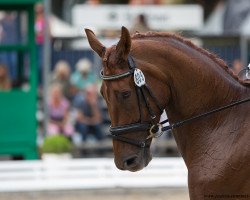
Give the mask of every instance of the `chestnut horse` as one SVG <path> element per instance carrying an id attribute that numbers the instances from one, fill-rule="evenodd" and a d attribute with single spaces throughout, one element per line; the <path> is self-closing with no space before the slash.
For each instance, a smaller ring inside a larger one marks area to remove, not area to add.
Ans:
<path id="1" fill-rule="evenodd" d="M 188 169 L 188 182 L 190 199 L 218 198 L 223 199 L 232 198 L 237 199 L 246 197 L 250 199 L 250 103 L 246 102 L 235 106 L 230 106 L 225 109 L 219 109 L 250 97 L 249 81 L 240 81 L 228 68 L 224 62 L 212 54 L 177 35 L 165 33 L 156 33 L 136 34 L 131 37 L 127 29 L 122 26 L 121 38 L 117 44 L 107 48 L 100 42 L 91 30 L 85 29 L 91 47 L 102 59 L 103 64 L 101 93 L 106 101 L 111 120 L 111 133 L 113 137 L 113 147 L 116 167 L 122 170 L 137 171 L 148 165 L 151 159 L 149 147 L 154 134 L 158 134 L 160 126 L 158 123 L 163 109 L 165 109 L 170 123 L 177 125 L 171 127 L 179 150 Z M 221 112 L 212 112 L 203 117 L 198 117 L 193 120 L 187 120 L 187 123 L 180 124 L 176 123 L 217 109 Z"/>

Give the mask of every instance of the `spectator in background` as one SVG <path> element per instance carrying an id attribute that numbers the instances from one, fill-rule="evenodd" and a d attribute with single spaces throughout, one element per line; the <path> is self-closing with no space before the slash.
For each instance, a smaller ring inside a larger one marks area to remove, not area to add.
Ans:
<path id="1" fill-rule="evenodd" d="M 14 45 L 22 43 L 20 42 L 21 34 L 19 29 L 20 25 L 18 23 L 18 16 L 16 12 L 6 12 L 4 15 L 3 19 L 0 20 L 0 44 L 7 45 Z M 1 62 L 5 63 L 8 68 L 9 74 L 13 82 L 18 80 L 17 79 L 17 71 L 18 73 L 17 66 L 17 53 L 12 51 L 8 51 L 10 52 L 0 52 L 0 58 Z"/>
<path id="2" fill-rule="evenodd" d="M 147 22 L 146 16 L 143 14 L 141 14 L 137 16 L 133 25 L 131 29 L 131 33 L 135 33 L 137 32 L 141 33 L 149 31 L 150 29 Z"/>
<path id="3" fill-rule="evenodd" d="M 93 84 L 95 83 L 96 79 L 94 74 L 91 69 L 92 65 L 91 61 L 87 59 L 80 59 L 76 64 L 76 68 L 75 72 L 71 75 L 70 80 L 72 85 L 74 86 L 79 90 L 85 90 L 88 85 Z"/>
<path id="4" fill-rule="evenodd" d="M 38 75 L 39 81 L 38 79 L 39 85 L 41 85 L 43 77 L 42 75 L 43 73 L 42 68 L 43 70 L 43 53 L 44 49 L 45 31 L 45 27 L 46 23 L 45 22 L 44 7 L 42 3 L 37 3 L 35 7 L 35 15 L 36 13 L 35 19 L 35 23 L 36 45 L 37 49 L 38 67 Z"/>
<path id="5" fill-rule="evenodd" d="M 6 65 L 0 63 L 0 91 L 4 91 L 12 89 L 11 88 L 11 81 L 8 74 L 8 67 L 7 69 Z"/>
<path id="6" fill-rule="evenodd" d="M 233 61 L 232 68 L 232 69 L 237 76 L 241 70 L 243 65 L 242 64 L 242 63 L 240 59 L 236 59 Z"/>
<path id="7" fill-rule="evenodd" d="M 84 99 L 78 107 L 77 110 L 75 129 L 75 130 L 81 134 L 83 142 L 84 141 L 86 141 L 88 133 L 94 135 L 97 140 L 99 141 L 103 139 L 103 135 L 102 131 L 101 126 L 102 119 L 101 110 L 98 103 L 98 94 L 96 85 L 92 85 L 87 87 L 84 93 Z"/>
<path id="8" fill-rule="evenodd" d="M 60 60 L 56 63 L 55 68 L 52 77 L 52 84 L 57 83 L 59 83 L 62 87 L 63 94 L 67 99 L 71 101 L 72 99 L 71 87 L 70 80 L 70 67 L 69 63 L 63 60 Z"/>
<path id="9" fill-rule="evenodd" d="M 223 28 L 224 34 L 234 34 L 236 35 L 241 34 L 242 25 L 247 18 L 250 14 L 250 1 L 248 0 L 237 0 L 239 1 L 232 0 L 228 0 L 226 1 L 225 2 L 225 9 L 223 21 Z"/>
<path id="10" fill-rule="evenodd" d="M 74 132 L 73 127 L 69 122 L 69 115 L 70 105 L 67 99 L 63 96 L 62 87 L 59 83 L 51 84 L 50 93 L 48 106 L 49 114 L 48 135 L 63 134 L 70 138 Z"/>
<path id="11" fill-rule="evenodd" d="M 92 64 L 90 60 L 86 59 L 80 59 L 76 64 L 76 69 L 74 73 L 72 74 L 70 78 L 70 82 L 72 86 L 73 96 L 74 94 L 73 104 L 76 108 L 80 102 L 83 100 L 84 96 L 84 92 L 87 87 L 88 86 L 96 83 L 96 78 L 91 68 L 92 68 Z"/>

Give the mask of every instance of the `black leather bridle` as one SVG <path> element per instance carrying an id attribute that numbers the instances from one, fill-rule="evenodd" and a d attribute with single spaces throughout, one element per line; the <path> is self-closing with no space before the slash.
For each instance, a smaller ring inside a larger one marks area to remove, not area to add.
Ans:
<path id="1" fill-rule="evenodd" d="M 113 139 L 122 141 L 129 144 L 137 146 L 141 148 L 147 148 L 151 145 L 147 141 L 152 138 L 160 137 L 164 131 L 171 130 L 175 128 L 179 127 L 192 122 L 196 120 L 204 118 L 210 115 L 230 108 L 250 101 L 250 97 L 242 100 L 234 101 L 227 105 L 212 110 L 201 114 L 163 127 L 163 124 L 168 123 L 168 120 L 165 120 L 159 123 L 154 120 L 156 120 L 156 116 L 151 106 L 147 97 L 148 95 L 152 99 L 156 106 L 159 110 L 162 115 L 163 110 L 164 110 L 155 96 L 147 84 L 146 83 L 140 87 L 135 84 L 135 88 L 136 92 L 138 105 L 140 113 L 140 118 L 138 122 L 119 126 L 110 126 L 110 131 L 111 135 L 110 135 Z M 137 69 L 134 61 L 131 55 L 129 55 L 128 58 L 129 71 L 120 74 L 112 75 L 105 75 L 102 69 L 100 75 L 103 80 L 107 81 L 111 81 L 116 80 L 133 75 L 136 69 Z M 145 140 L 141 141 L 136 141 L 129 138 L 122 136 L 125 134 L 132 132 L 137 132 L 140 131 L 146 131 L 150 133 Z M 147 122 L 142 121 L 142 111 L 141 104 L 143 100 L 150 115 L 150 120 L 146 121 Z"/>
<path id="2" fill-rule="evenodd" d="M 146 142 L 151 138 L 156 137 L 161 133 L 160 127 L 161 129 L 162 125 L 156 122 L 156 116 L 149 102 L 149 98 L 151 98 L 160 112 L 161 114 L 164 110 L 153 93 L 147 84 L 144 84 L 144 85 L 140 87 L 135 84 L 135 90 L 136 92 L 138 105 L 139 109 L 140 117 L 139 121 L 134 123 L 118 126 L 111 126 L 110 129 L 111 137 L 114 139 L 122 141 L 142 148 L 147 147 L 150 145 Z M 129 55 L 128 58 L 129 71 L 120 74 L 112 75 L 106 76 L 108 75 L 104 75 L 103 70 L 100 73 L 101 78 L 106 81 L 111 81 L 116 80 L 133 75 L 136 69 L 137 69 L 134 61 L 131 55 Z M 122 136 L 130 132 L 136 132 L 140 131 L 149 131 L 150 134 L 147 137 L 144 141 L 135 141 L 126 137 Z M 150 116 L 150 120 L 146 121 L 142 121 L 142 103 L 143 101 L 148 111 Z"/>

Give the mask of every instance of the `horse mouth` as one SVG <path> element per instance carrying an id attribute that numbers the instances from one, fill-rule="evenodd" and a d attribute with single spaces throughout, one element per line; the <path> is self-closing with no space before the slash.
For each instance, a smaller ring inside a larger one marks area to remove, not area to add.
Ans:
<path id="1" fill-rule="evenodd" d="M 133 168 L 128 169 L 128 171 L 132 172 L 136 172 L 141 170 L 148 166 L 148 165 L 152 159 L 151 157 L 150 159 L 148 159 L 142 163 L 138 165 L 137 165 Z"/>

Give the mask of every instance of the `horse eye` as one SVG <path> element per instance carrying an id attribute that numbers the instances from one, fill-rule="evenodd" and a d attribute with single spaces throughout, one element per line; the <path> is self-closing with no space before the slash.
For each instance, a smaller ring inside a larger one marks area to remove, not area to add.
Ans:
<path id="1" fill-rule="evenodd" d="M 131 92 L 129 91 L 124 91 L 126 92 L 122 92 L 121 94 L 123 98 L 124 99 L 129 98 L 131 96 Z"/>

